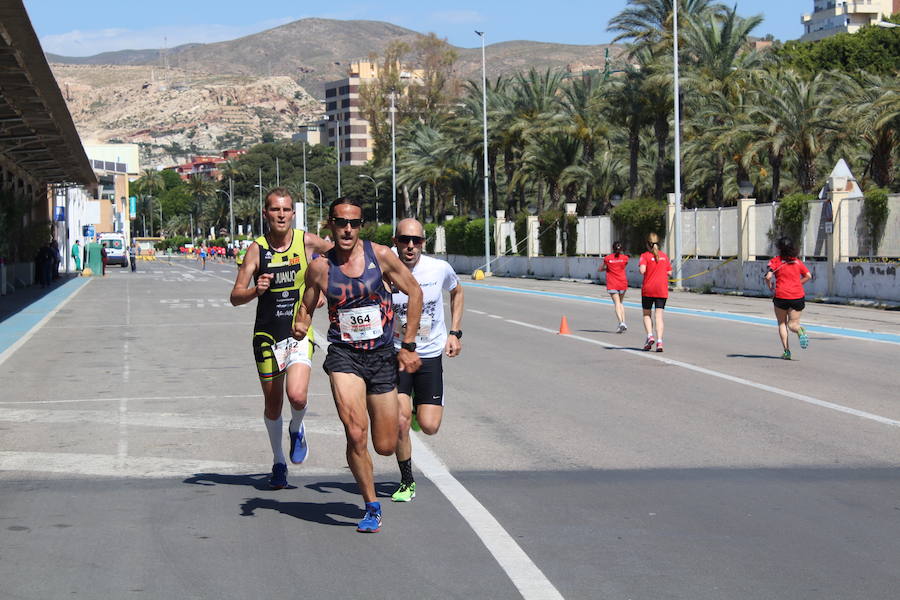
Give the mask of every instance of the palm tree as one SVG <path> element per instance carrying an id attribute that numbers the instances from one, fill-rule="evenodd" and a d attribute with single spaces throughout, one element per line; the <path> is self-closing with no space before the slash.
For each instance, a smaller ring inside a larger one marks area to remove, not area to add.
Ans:
<path id="1" fill-rule="evenodd" d="M 793 70 L 787 69 L 773 72 L 764 72 L 760 74 L 753 104 L 749 109 L 749 116 L 752 122 L 746 129 L 756 141 L 749 148 L 749 152 L 766 152 L 773 171 L 772 196 L 773 201 L 778 198 L 780 183 L 779 177 L 785 155 L 788 151 L 796 158 L 795 173 L 798 187 L 805 193 L 811 193 L 817 185 L 816 157 L 826 144 L 828 134 L 839 129 L 832 112 L 834 82 L 828 74 L 819 73 L 809 81 Z"/>
<path id="2" fill-rule="evenodd" d="M 209 200 L 213 199 L 217 194 L 217 184 L 212 180 L 204 176 L 197 174 L 192 174 L 188 180 L 187 185 L 189 192 L 194 199 L 195 203 L 192 212 L 196 212 L 198 225 L 205 232 L 204 226 L 212 225 L 216 224 L 209 222 L 210 211 L 204 209 L 204 204 Z"/>
<path id="3" fill-rule="evenodd" d="M 626 8 L 610 20 L 607 30 L 618 33 L 613 42 L 624 40 L 630 41 L 633 51 L 644 49 L 653 49 L 671 37 L 673 0 L 629 0 Z M 685 24 L 696 18 L 712 14 L 719 14 L 724 7 L 709 0 L 678 0 L 680 25 Z"/>
<path id="4" fill-rule="evenodd" d="M 849 130 L 864 143 L 866 154 L 867 165 L 864 174 L 868 173 L 879 187 L 886 187 L 893 181 L 893 153 L 900 142 L 900 86 L 896 79 L 889 79 L 875 74 L 860 72 L 856 77 L 842 76 L 838 82 L 848 90 L 846 104 L 839 108 L 836 115 L 847 122 Z"/>

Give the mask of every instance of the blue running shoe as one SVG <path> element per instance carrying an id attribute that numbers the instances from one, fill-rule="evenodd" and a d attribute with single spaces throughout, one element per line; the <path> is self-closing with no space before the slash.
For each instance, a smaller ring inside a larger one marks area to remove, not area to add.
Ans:
<path id="1" fill-rule="evenodd" d="M 301 422 L 299 430 L 295 433 L 290 433 L 290 459 L 292 463 L 297 464 L 303 463 L 308 457 L 309 451 L 307 441 L 305 437 L 305 425 Z"/>
<path id="2" fill-rule="evenodd" d="M 805 329 L 806 328 L 800 327 L 798 331 L 799 342 L 801 349 L 806 349 L 809 343 L 809 339 Z"/>
<path id="3" fill-rule="evenodd" d="M 371 503 L 366 503 L 366 515 L 359 523 L 357 529 L 358 532 L 370 533 L 379 532 L 382 522 L 382 514 L 380 502 L 373 502 Z"/>
<path id="4" fill-rule="evenodd" d="M 283 463 L 277 463 L 273 465 L 272 473 L 269 482 L 271 488 L 277 490 L 287 487 L 287 466 Z"/>

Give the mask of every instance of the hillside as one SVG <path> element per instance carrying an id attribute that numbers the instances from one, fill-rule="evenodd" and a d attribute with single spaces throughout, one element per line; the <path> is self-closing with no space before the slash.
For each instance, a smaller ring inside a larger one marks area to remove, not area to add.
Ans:
<path id="1" fill-rule="evenodd" d="M 236 75 L 211 75 L 170 69 L 164 79 L 156 68 L 135 66 L 73 65 L 51 65 L 82 139 L 87 143 L 112 141 L 143 144 L 142 162 L 147 166 L 177 162 L 185 159 L 188 154 L 215 151 L 231 147 L 240 147 L 258 142 L 264 132 L 271 132 L 277 137 L 289 137 L 302 124 L 316 120 L 321 106 L 288 76 L 252 77 Z"/>
<path id="2" fill-rule="evenodd" d="M 170 164 L 192 152 L 204 153 L 258 142 L 264 131 L 288 138 L 301 124 L 315 121 L 322 109 L 314 99 L 324 97 L 324 83 L 345 77 L 349 62 L 382 52 L 392 40 L 414 41 L 419 33 L 387 23 L 371 21 L 345 21 L 309 18 L 233 40 L 210 44 L 186 44 L 163 51 L 155 50 L 126 50 L 87 57 L 69 57 L 47 54 L 81 136 L 88 141 L 118 141 L 144 144 L 147 152 L 143 159 L 148 164 Z M 582 46 L 521 41 L 493 44 L 487 47 L 488 77 L 517 72 L 533 67 L 540 69 L 567 68 L 574 72 L 603 68 L 606 45 Z M 464 79 L 478 79 L 481 73 L 481 48 L 458 48 L 457 75 Z M 618 56 L 622 46 L 609 46 L 612 57 Z"/>
<path id="3" fill-rule="evenodd" d="M 347 66 L 350 61 L 381 53 L 392 40 L 413 41 L 419 33 L 389 23 L 359 20 L 338 20 L 307 18 L 234 40 L 209 44 L 186 44 L 168 50 L 164 53 L 159 50 L 128 50 L 104 53 L 88 57 L 66 57 L 49 54 L 48 61 L 61 64 L 106 65 L 141 65 L 162 67 L 165 61 L 172 67 L 198 72 L 261 76 L 282 75 L 291 77 L 314 96 L 321 97 L 325 83 L 345 76 Z M 588 46 L 522 41 L 513 41 L 489 45 L 487 65 L 489 77 L 523 70 L 533 66 L 540 68 L 565 68 L 570 65 L 588 65 L 602 68 L 605 45 Z M 457 48 L 459 59 L 457 66 L 460 75 L 465 79 L 481 73 L 481 49 L 477 48 Z M 610 46 L 612 55 L 617 56 L 622 46 Z"/>

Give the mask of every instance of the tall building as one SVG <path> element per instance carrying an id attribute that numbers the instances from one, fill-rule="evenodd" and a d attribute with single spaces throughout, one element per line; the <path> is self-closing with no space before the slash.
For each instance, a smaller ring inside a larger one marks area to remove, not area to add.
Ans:
<path id="1" fill-rule="evenodd" d="M 355 61 L 350 63 L 347 78 L 325 84 L 325 118 L 312 126 L 305 126 L 300 133 L 294 136 L 295 141 L 303 140 L 311 144 L 319 143 L 340 148 L 341 165 L 363 165 L 373 157 L 373 141 L 370 134 L 368 121 L 361 116 L 360 85 L 378 78 L 379 66 L 375 63 L 368 61 Z M 423 70 L 401 70 L 401 79 L 404 84 L 421 84 Z"/>
<path id="2" fill-rule="evenodd" d="M 900 12 L 900 0 L 814 0 L 814 12 L 810 14 L 804 14 L 801 19 L 804 29 L 804 34 L 800 39 L 804 41 L 814 41 L 835 35 L 839 33 L 853 33 L 865 26 L 880 23 L 893 14 Z"/>

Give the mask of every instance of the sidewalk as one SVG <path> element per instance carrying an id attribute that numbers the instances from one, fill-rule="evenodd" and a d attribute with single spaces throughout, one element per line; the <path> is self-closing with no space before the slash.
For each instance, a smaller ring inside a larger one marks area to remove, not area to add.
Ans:
<path id="1" fill-rule="evenodd" d="M 52 312 L 63 302 L 92 279 L 68 274 L 64 274 L 51 285 L 45 288 L 35 285 L 4 296 L 0 296 L 0 358 L 7 349 L 15 344 L 46 316 Z"/>
<path id="2" fill-rule="evenodd" d="M 803 324 L 900 336 L 900 311 L 895 311 L 856 306 L 807 302 L 802 318 Z M 755 297 L 671 291 L 666 309 L 680 308 L 698 311 L 707 311 L 765 319 L 775 323 L 771 299 Z M 460 279 L 466 284 L 506 287 L 588 297 L 605 304 L 612 304 L 604 286 L 595 283 L 517 278 L 491 277 L 475 283 L 464 274 Z M 624 299 L 629 310 L 639 309 L 640 299 L 640 288 L 629 288 Z"/>

